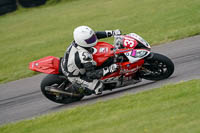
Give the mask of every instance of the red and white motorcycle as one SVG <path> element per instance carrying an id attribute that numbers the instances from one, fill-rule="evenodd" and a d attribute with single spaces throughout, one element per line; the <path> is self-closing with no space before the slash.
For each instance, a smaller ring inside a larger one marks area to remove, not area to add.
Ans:
<path id="1" fill-rule="evenodd" d="M 93 57 L 97 64 L 97 69 L 112 65 L 114 63 L 118 64 L 120 69 L 117 71 L 101 78 L 101 80 L 105 86 L 104 91 L 116 89 L 122 86 L 126 86 L 128 85 L 137 83 L 141 81 L 141 79 L 153 80 L 155 81 L 165 79 L 172 75 L 174 71 L 174 65 L 172 61 L 167 57 L 161 54 L 150 52 L 151 48 L 148 42 L 138 35 L 134 33 L 129 33 L 131 34 L 115 36 L 114 46 L 108 43 L 104 42 L 98 42 L 97 45 L 93 49 Z M 65 77 L 61 71 L 60 66 L 60 58 L 55 57 L 51 56 L 46 57 L 30 63 L 29 68 L 34 71 L 38 71 L 39 72 L 49 74 L 41 81 L 41 90 L 44 95 L 49 99 L 57 103 L 65 104 L 81 100 L 87 94 L 84 94 L 84 90 L 80 88 L 77 92 L 77 90 L 67 89 L 73 84 L 68 81 L 67 77 Z"/>

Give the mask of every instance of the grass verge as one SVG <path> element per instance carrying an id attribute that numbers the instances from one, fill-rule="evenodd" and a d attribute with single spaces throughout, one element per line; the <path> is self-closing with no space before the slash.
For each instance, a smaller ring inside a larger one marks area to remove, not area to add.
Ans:
<path id="1" fill-rule="evenodd" d="M 18 123 L 10 124 L 0 127 L 0 133 L 9 133 L 13 132 L 18 133 L 56 133 L 54 132 L 64 133 L 120 133 L 122 132 L 129 133 L 189 133 L 187 132 L 195 133 L 200 132 L 200 126 L 199 128 L 200 118 L 199 112 L 200 110 L 200 80 L 191 80 L 191 81 L 170 85 L 165 86 L 152 90 L 143 92 L 133 95 L 124 96 L 120 98 L 98 103 L 92 105 L 88 105 L 71 109 L 65 111 L 54 113 L 44 116 L 29 120 L 22 121 Z"/>
<path id="2" fill-rule="evenodd" d="M 0 17 L 0 69 L 0 83 L 2 83 L 37 74 L 28 69 L 28 63 L 39 58 L 50 55 L 57 56 L 62 56 L 67 46 L 72 40 L 72 33 L 74 28 L 80 25 L 88 25 L 97 30 L 115 29 L 119 28 L 125 33 L 135 32 L 139 34 L 152 44 L 156 44 L 178 39 L 185 37 L 192 36 L 200 33 L 200 9 L 199 11 L 200 4 L 199 0 L 167 0 L 163 1 L 157 0 L 144 0 L 140 1 L 136 0 L 103 0 L 99 1 L 95 0 L 69 0 L 66 2 L 62 2 L 55 5 L 49 5 L 31 9 L 21 9 L 13 13 Z M 112 43 L 112 39 L 107 39 L 108 42 Z"/>

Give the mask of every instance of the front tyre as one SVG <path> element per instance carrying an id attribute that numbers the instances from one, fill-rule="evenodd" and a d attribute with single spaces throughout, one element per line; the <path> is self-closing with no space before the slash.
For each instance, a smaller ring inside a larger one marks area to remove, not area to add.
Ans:
<path id="1" fill-rule="evenodd" d="M 172 75 L 174 71 L 174 63 L 167 57 L 163 55 L 156 53 L 152 53 L 152 57 L 150 58 L 146 58 L 142 68 L 140 72 L 140 77 L 148 80 L 156 80 L 154 81 L 165 79 Z"/>
<path id="2" fill-rule="evenodd" d="M 50 86 L 57 87 L 61 85 L 62 84 L 64 84 L 64 89 L 65 89 L 70 85 L 72 84 L 67 80 L 68 79 L 61 77 L 63 76 L 58 75 L 50 74 L 48 75 L 42 80 L 41 85 L 41 90 L 44 96 L 50 100 L 54 102 L 62 104 L 66 104 L 81 100 L 83 97 L 84 96 L 76 97 L 68 96 L 57 93 L 53 93 L 48 91 L 46 88 Z"/>

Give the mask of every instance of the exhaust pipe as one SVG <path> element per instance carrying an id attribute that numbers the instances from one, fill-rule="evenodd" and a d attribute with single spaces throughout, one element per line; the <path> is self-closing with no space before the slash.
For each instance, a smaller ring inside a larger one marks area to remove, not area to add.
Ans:
<path id="1" fill-rule="evenodd" d="M 80 94 L 76 94 L 68 92 L 61 90 L 60 90 L 55 87 L 51 86 L 47 86 L 46 85 L 45 90 L 53 93 L 57 93 L 65 95 L 72 97 L 74 96 L 75 97 L 80 97 L 81 95 Z"/>

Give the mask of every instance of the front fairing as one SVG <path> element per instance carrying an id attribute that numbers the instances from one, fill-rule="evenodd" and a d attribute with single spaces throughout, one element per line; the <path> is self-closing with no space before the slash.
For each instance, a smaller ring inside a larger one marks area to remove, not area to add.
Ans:
<path id="1" fill-rule="evenodd" d="M 124 48 L 130 48 L 141 49 L 145 49 L 150 50 L 151 48 L 151 47 L 147 41 L 145 40 L 140 36 L 135 33 L 130 33 L 126 35 L 123 35 L 115 36 L 115 38 L 114 42 L 115 48 L 119 49 Z"/>
<path id="2" fill-rule="evenodd" d="M 128 59 L 130 63 L 132 63 L 137 62 L 137 61 L 146 57 L 150 54 L 151 47 L 150 47 L 149 43 L 140 36 L 134 33 L 130 33 L 126 35 L 115 36 L 114 44 L 116 49 L 116 53 L 124 53 L 124 54 Z"/>
<path id="3" fill-rule="evenodd" d="M 143 59 L 148 56 L 151 52 L 149 50 L 143 49 L 133 49 L 131 50 L 130 50 L 124 53 L 127 58 L 128 58 L 130 63 L 134 63 L 141 59 Z"/>
<path id="4" fill-rule="evenodd" d="M 151 47 L 149 43 L 140 36 L 138 34 L 134 33 L 130 33 L 126 35 L 129 36 L 135 39 L 146 47 L 146 48 L 151 49 Z"/>

